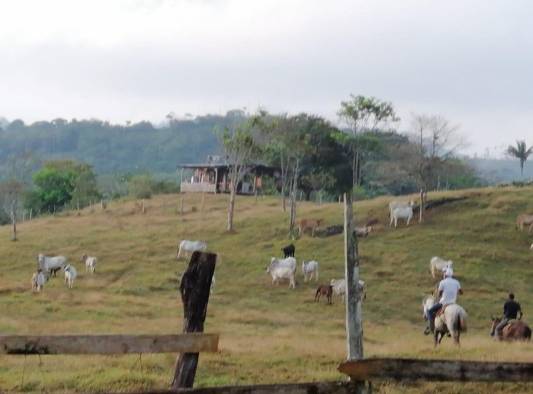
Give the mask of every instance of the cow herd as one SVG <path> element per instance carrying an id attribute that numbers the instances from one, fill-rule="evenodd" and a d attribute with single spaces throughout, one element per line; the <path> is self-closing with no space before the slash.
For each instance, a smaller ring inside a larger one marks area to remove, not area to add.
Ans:
<path id="1" fill-rule="evenodd" d="M 37 271 L 33 273 L 31 280 L 32 291 L 40 292 L 44 289 L 44 285 L 52 277 L 56 277 L 58 271 L 63 270 L 64 272 L 64 281 L 68 288 L 73 288 L 75 280 L 77 277 L 77 270 L 72 264 L 68 263 L 66 256 L 47 256 L 41 253 L 37 256 Z M 87 271 L 94 275 L 96 268 L 97 258 L 93 256 L 89 256 L 85 253 L 80 260 L 85 264 L 86 270 Z"/>
<path id="2" fill-rule="evenodd" d="M 289 285 L 289 289 L 296 289 L 296 283 L 297 261 L 295 257 L 295 253 L 296 249 L 294 243 L 281 248 L 284 257 L 271 257 L 270 263 L 266 268 L 266 272 L 271 276 L 273 285 L 277 285 L 282 280 L 287 280 Z M 329 284 L 323 284 L 319 285 L 315 294 L 315 301 L 319 302 L 321 294 L 326 296 L 328 305 L 332 303 L 333 296 L 340 297 L 344 303 L 346 290 L 346 283 L 345 279 L 331 279 Z M 193 252 L 198 251 L 206 252 L 207 248 L 207 243 L 203 241 L 183 240 L 179 243 L 176 256 L 178 260 L 190 256 Z M 304 283 L 313 280 L 318 283 L 319 275 L 319 262 L 315 260 L 307 261 L 303 260 L 301 266 L 301 271 Z M 359 288 L 363 295 L 362 299 L 366 298 L 366 288 L 364 281 L 359 281 Z M 318 224 L 318 220 L 313 223 Z M 215 279 L 213 276 L 213 283 Z"/>

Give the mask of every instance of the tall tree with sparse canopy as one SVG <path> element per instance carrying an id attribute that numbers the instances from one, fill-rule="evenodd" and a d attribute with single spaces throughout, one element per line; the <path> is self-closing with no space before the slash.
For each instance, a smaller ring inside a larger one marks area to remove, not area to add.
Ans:
<path id="1" fill-rule="evenodd" d="M 350 95 L 350 100 L 341 102 L 341 108 L 338 112 L 339 117 L 349 126 L 349 133 L 343 137 L 343 142 L 348 149 L 351 157 L 352 171 L 352 182 L 354 187 L 360 185 L 361 179 L 361 162 L 364 153 L 358 142 L 358 134 L 364 131 L 375 131 L 388 122 L 394 122 L 398 120 L 393 107 L 391 103 L 383 101 L 373 97 L 358 96 Z"/>
<path id="2" fill-rule="evenodd" d="M 233 130 L 229 128 L 225 128 L 221 135 L 222 144 L 227 160 L 229 167 L 230 193 L 228 206 L 227 231 L 233 231 L 234 227 L 233 222 L 235 202 L 238 185 L 249 171 L 249 166 L 254 158 L 260 154 L 260 147 L 256 139 L 256 129 L 260 120 L 260 116 L 253 116 L 236 126 Z"/>
<path id="3" fill-rule="evenodd" d="M 523 173 L 524 165 L 528 158 L 533 152 L 533 145 L 527 148 L 526 143 L 524 140 L 516 142 L 516 146 L 509 145 L 507 149 L 507 154 L 520 160 L 521 177 L 523 177 Z"/>

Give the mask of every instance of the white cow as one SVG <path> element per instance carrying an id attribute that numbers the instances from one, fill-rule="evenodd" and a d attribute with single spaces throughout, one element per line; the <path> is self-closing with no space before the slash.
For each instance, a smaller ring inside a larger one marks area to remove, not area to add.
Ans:
<path id="1" fill-rule="evenodd" d="M 392 213 L 395 208 L 409 207 L 413 207 L 415 203 L 413 202 L 415 201 L 411 200 L 408 202 L 398 200 L 394 200 L 390 202 L 389 203 L 389 216 L 392 217 Z"/>
<path id="2" fill-rule="evenodd" d="M 333 291 L 333 295 L 342 297 L 342 301 L 345 302 L 346 286 L 346 280 L 344 279 L 331 279 L 330 284 L 332 287 Z M 366 285 L 364 281 L 360 280 L 359 281 L 359 290 L 361 291 L 362 295 L 361 299 L 364 300 L 366 299 Z"/>
<path id="3" fill-rule="evenodd" d="M 532 242 L 530 249 L 531 250 L 533 250 L 533 244 Z"/>
<path id="4" fill-rule="evenodd" d="M 182 240 L 179 245 L 177 256 L 177 260 L 178 259 L 182 256 L 182 252 L 185 256 L 188 253 L 192 254 L 195 251 L 200 251 L 204 252 L 207 250 L 207 246 L 206 242 L 200 241 L 199 241 Z"/>
<path id="5" fill-rule="evenodd" d="M 315 281 L 315 282 L 318 281 L 319 273 L 319 264 L 316 260 L 312 260 L 307 262 L 303 261 L 302 262 L 302 272 L 304 276 L 304 282 L 307 282 L 308 278 L 310 281 L 314 275 Z"/>
<path id="6" fill-rule="evenodd" d="M 89 271 L 94 274 L 97 261 L 97 258 L 93 256 L 87 256 L 85 253 L 80 260 L 85 263 L 86 272 Z"/>
<path id="7" fill-rule="evenodd" d="M 44 288 L 44 284 L 46 281 L 46 277 L 40 269 L 38 271 L 33 274 L 31 281 L 32 287 L 32 291 L 35 291 L 39 292 Z"/>
<path id="8" fill-rule="evenodd" d="M 77 276 L 77 272 L 74 266 L 68 264 L 64 267 L 65 279 L 65 283 L 67 283 L 68 288 L 73 288 L 74 281 Z"/>
<path id="9" fill-rule="evenodd" d="M 56 256 L 50 257 L 43 254 L 38 254 L 38 269 L 40 269 L 47 274 L 50 274 L 52 270 L 56 271 L 59 269 L 64 268 L 67 263 L 67 260 L 65 256 Z"/>
<path id="10" fill-rule="evenodd" d="M 406 220 L 406 225 L 408 226 L 413 216 L 413 210 L 412 206 L 406 206 L 402 207 L 397 207 L 392 210 L 391 215 L 390 221 L 390 225 L 391 227 L 393 222 L 394 222 L 394 226 L 396 229 L 397 225 L 398 219 L 402 219 Z"/>
<path id="11" fill-rule="evenodd" d="M 295 258 L 290 257 L 283 259 L 277 259 L 273 257 L 269 266 L 267 267 L 266 272 L 272 276 L 272 284 L 277 284 L 280 279 L 289 279 L 289 288 L 295 288 L 295 284 L 296 262 Z"/>
<path id="12" fill-rule="evenodd" d="M 430 263 L 430 268 L 431 274 L 433 278 L 437 278 L 436 277 L 437 272 L 441 272 L 445 270 L 447 268 L 453 268 L 453 261 L 449 260 L 445 260 L 437 256 L 435 256 L 431 258 Z"/>

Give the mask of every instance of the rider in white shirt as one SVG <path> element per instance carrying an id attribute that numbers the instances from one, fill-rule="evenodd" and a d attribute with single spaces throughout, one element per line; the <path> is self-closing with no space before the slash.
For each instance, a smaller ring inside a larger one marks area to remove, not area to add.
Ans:
<path id="1" fill-rule="evenodd" d="M 428 318 L 431 332 L 434 333 L 434 320 L 437 313 L 441 308 L 447 305 L 451 304 L 456 303 L 457 295 L 459 294 L 463 294 L 459 281 L 453 278 L 453 272 L 452 268 L 448 267 L 444 273 L 444 279 L 440 281 L 438 288 L 438 294 L 440 298 L 439 302 L 433 306 L 428 310 Z"/>

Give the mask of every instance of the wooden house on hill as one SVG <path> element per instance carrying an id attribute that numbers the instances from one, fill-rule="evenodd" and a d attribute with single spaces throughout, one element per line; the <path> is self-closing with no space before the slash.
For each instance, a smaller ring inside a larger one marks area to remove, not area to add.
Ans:
<path id="1" fill-rule="evenodd" d="M 225 162 L 224 158 L 217 156 L 208 156 L 207 163 L 191 164 L 182 164 L 177 167 L 181 169 L 180 182 L 181 192 L 198 193 L 206 192 L 209 193 L 226 193 L 230 191 L 230 178 L 229 180 L 230 165 Z M 263 187 L 263 176 L 270 176 L 277 180 L 280 178 L 280 171 L 276 168 L 257 163 L 250 164 L 244 179 L 237 185 L 237 193 L 244 195 L 253 195 L 257 193 L 261 194 Z"/>

